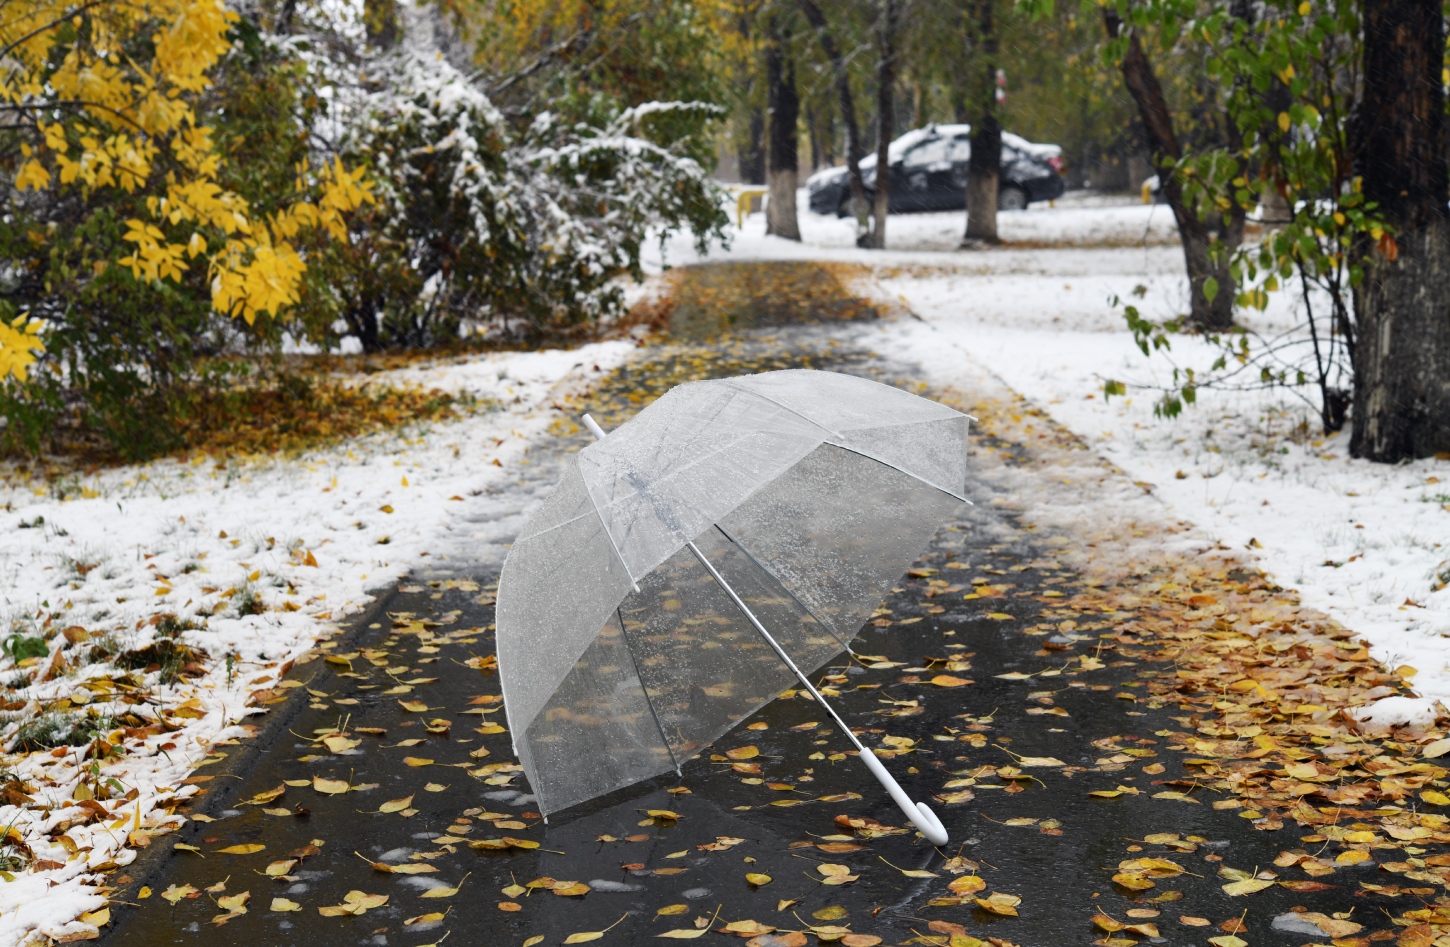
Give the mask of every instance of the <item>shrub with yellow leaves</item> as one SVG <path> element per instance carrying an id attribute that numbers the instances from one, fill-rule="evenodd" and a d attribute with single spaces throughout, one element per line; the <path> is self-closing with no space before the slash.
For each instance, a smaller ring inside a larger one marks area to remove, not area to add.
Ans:
<path id="1" fill-rule="evenodd" d="M 61 0 L 45 0 L 0 11 L 0 39 L 19 64 L 0 85 L 0 95 L 18 118 L 23 162 L 13 177 L 16 189 L 59 192 L 72 187 L 88 196 L 107 189 L 144 196 L 145 215 L 127 219 L 124 239 L 132 251 L 116 261 L 141 282 L 182 282 L 195 257 L 205 257 L 212 304 L 220 312 L 253 321 L 261 314 L 276 315 L 296 303 L 305 264 L 290 242 L 302 228 L 321 228 L 345 240 L 342 216 L 369 201 L 371 185 L 336 161 L 317 175 L 299 174 L 292 202 L 269 214 L 257 214 L 247 199 L 217 182 L 224 161 L 195 99 L 211 86 L 210 73 L 231 47 L 227 35 L 240 18 L 220 0 L 145 0 L 139 3 L 99 2 L 75 7 Z"/>
<path id="2" fill-rule="evenodd" d="M 12 64 L 0 81 L 0 171 L 12 184 L 0 197 L 0 322 L 0 414 L 6 418 L 0 448 L 36 451 L 63 425 L 140 457 L 169 446 L 170 432 L 199 381 L 234 378 L 238 364 L 202 366 L 208 358 L 278 341 L 277 318 L 299 304 L 309 253 L 328 241 L 349 239 L 346 217 L 371 201 L 372 184 L 362 167 L 346 167 L 307 136 L 316 96 L 294 50 L 264 32 L 254 11 L 245 19 L 220 0 L 104 0 L 82 4 L 34 0 L 21 7 L 0 7 L 0 38 Z M 233 318 L 246 323 L 245 332 L 227 326 Z"/>

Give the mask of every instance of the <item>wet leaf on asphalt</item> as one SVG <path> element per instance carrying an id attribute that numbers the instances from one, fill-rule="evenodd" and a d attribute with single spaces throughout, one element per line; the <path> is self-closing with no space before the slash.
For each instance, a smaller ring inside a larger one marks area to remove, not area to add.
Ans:
<path id="1" fill-rule="evenodd" d="M 566 945 L 589 942 L 602 938 L 608 931 L 628 917 L 626 912 L 618 921 L 601 931 L 592 931 L 575 933 L 568 935 L 563 942 Z M 544 939 L 540 936 L 539 940 Z"/>
<path id="2" fill-rule="evenodd" d="M 1021 897 L 1013 895 L 994 892 L 988 897 L 974 899 L 974 903 L 979 907 L 991 913 L 1007 916 L 1018 916 L 1017 905 L 1021 904 Z"/>
<path id="3" fill-rule="evenodd" d="M 221 909 L 233 913 L 246 913 L 245 906 L 250 897 L 250 891 L 243 891 L 230 895 L 217 898 L 217 904 Z"/>
<path id="4" fill-rule="evenodd" d="M 350 787 L 348 781 L 344 780 L 333 779 L 317 776 L 312 779 L 312 785 L 315 791 L 324 794 L 334 795 L 346 793 Z"/>
<path id="5" fill-rule="evenodd" d="M 265 869 L 265 875 L 272 877 L 287 875 L 298 862 L 298 859 L 287 859 L 272 862 Z"/>
<path id="6" fill-rule="evenodd" d="M 393 874 L 410 875 L 432 873 L 439 871 L 436 867 L 422 862 L 413 862 L 394 864 L 366 859 L 364 856 L 358 856 L 364 858 L 373 869 L 380 872 Z"/>
<path id="7" fill-rule="evenodd" d="M 270 910 L 274 912 L 287 912 L 300 911 L 302 906 L 298 903 L 282 897 L 274 897 L 271 902 L 270 906 Z"/>
<path id="8" fill-rule="evenodd" d="M 883 856 L 877 856 L 880 860 L 898 871 L 906 877 L 913 878 L 933 878 L 940 877 L 936 873 L 920 869 L 902 869 L 888 861 Z"/>
<path id="9" fill-rule="evenodd" d="M 760 755 L 758 747 L 752 745 L 727 750 L 725 754 L 730 760 L 743 761 L 755 758 Z"/>
<path id="10" fill-rule="evenodd" d="M 271 802 L 283 794 L 286 789 L 286 785 L 282 784 L 274 789 L 257 794 L 248 799 L 237 803 L 238 806 L 255 805 L 264 805 Z"/>
<path id="11" fill-rule="evenodd" d="M 754 886 L 761 886 L 769 884 L 773 880 L 770 875 L 761 873 L 747 873 L 745 877 L 748 883 Z"/>
<path id="12" fill-rule="evenodd" d="M 986 884 L 984 879 L 976 875 L 962 875 L 948 884 L 948 890 L 960 895 L 968 895 L 985 889 Z"/>
<path id="13" fill-rule="evenodd" d="M 382 813 L 393 813 L 402 811 L 410 807 L 412 802 L 413 796 L 411 795 L 401 799 L 387 801 L 381 804 L 378 811 Z"/>
<path id="14" fill-rule="evenodd" d="M 1156 886 L 1154 882 L 1145 877 L 1141 874 L 1133 872 L 1120 872 L 1112 876 L 1113 882 L 1125 888 L 1135 891 L 1147 890 Z"/>
<path id="15" fill-rule="evenodd" d="M 246 843 L 244 844 L 238 844 L 215 850 L 219 853 L 224 854 L 234 854 L 243 855 L 256 853 L 265 849 L 265 845 L 260 843 Z"/>
<path id="16" fill-rule="evenodd" d="M 199 894 L 198 890 L 190 884 L 185 884 L 178 886 L 172 884 L 166 890 L 162 892 L 161 897 L 170 903 L 174 906 L 183 898 L 195 896 Z"/>
<path id="17" fill-rule="evenodd" d="M 446 898 L 451 897 L 457 894 L 461 888 L 464 881 L 467 877 L 466 874 L 464 879 L 460 881 L 458 885 L 453 887 L 441 886 L 429 888 L 418 895 L 422 898 Z"/>
<path id="18" fill-rule="evenodd" d="M 852 883 L 858 879 L 859 875 L 851 874 L 849 866 L 831 863 L 823 863 L 816 866 L 822 876 L 821 883 L 825 885 L 837 886 Z"/>
<path id="19" fill-rule="evenodd" d="M 368 894 L 358 890 L 351 890 L 345 895 L 341 904 L 330 906 L 318 907 L 319 914 L 325 917 L 333 917 L 364 914 L 367 910 L 385 905 L 389 899 L 389 895 Z"/>

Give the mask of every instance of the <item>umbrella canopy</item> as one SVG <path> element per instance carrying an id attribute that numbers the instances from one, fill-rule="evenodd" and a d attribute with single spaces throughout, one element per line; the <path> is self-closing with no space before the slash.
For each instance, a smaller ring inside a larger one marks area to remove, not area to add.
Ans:
<path id="1" fill-rule="evenodd" d="M 568 461 L 561 481 L 513 544 L 501 574 L 497 599 L 497 654 L 514 749 L 545 815 L 678 767 L 792 684 L 795 672 L 762 634 L 766 627 L 799 670 L 809 674 L 841 652 L 942 523 L 964 504 L 968 417 L 945 406 L 866 379 L 823 371 L 794 370 L 685 384 L 674 388 L 630 421 Z"/>

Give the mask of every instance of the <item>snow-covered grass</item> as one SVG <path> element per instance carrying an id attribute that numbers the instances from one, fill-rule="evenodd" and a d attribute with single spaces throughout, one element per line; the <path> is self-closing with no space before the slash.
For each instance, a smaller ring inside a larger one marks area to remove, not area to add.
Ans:
<path id="1" fill-rule="evenodd" d="M 606 342 L 571 351 L 500 354 L 421 365 L 370 376 L 370 380 L 465 392 L 500 407 L 436 427 L 378 434 L 296 457 L 224 462 L 167 460 L 48 481 L 11 468 L 0 481 L 0 574 L 6 616 L 32 637 L 48 639 L 50 653 L 17 670 L 7 657 L 0 664 L 10 708 L 0 737 L 7 752 L 0 768 L 50 810 L 0 804 L 0 825 L 10 826 L 38 864 L 0 887 L 0 945 L 93 932 L 98 918 L 76 919 L 103 906 L 98 869 L 128 864 L 151 836 L 182 820 L 167 811 L 197 788 L 182 781 L 245 731 L 251 693 L 270 690 L 293 661 L 314 659 L 313 645 L 400 575 L 460 549 L 448 540 L 451 522 L 478 515 L 489 490 L 515 477 L 523 449 L 558 416 L 551 406 L 575 383 L 621 362 L 634 347 L 630 342 Z M 167 683 L 161 670 L 120 670 L 104 656 L 144 649 L 169 634 L 176 642 L 206 653 L 199 672 Z M 86 745 L 23 754 L 20 739 L 47 714 L 117 747 L 92 775 Z M 105 801 L 82 806 L 99 780 Z"/>
<path id="2" fill-rule="evenodd" d="M 1161 239 L 1173 229 L 1165 207 L 1080 198 L 1001 215 L 1002 237 L 1036 244 L 1035 249 L 954 250 L 961 214 L 892 216 L 885 253 L 851 247 L 850 223 L 803 213 L 801 245 L 765 236 L 759 214 L 748 220 L 729 251 L 717 250 L 712 259 L 814 259 L 857 262 L 871 267 L 880 296 L 904 303 L 931 331 L 908 320 L 875 337 L 878 346 L 940 374 L 953 359 L 969 360 L 1004 381 L 1162 500 L 1167 515 L 1193 522 L 1206 536 L 1256 562 L 1274 579 L 1367 640 L 1375 656 L 1391 667 L 1417 668 L 1411 682 L 1423 697 L 1450 701 L 1450 588 L 1441 588 L 1450 574 L 1450 462 L 1435 459 L 1388 467 L 1349 458 L 1348 431 L 1322 437 L 1317 415 L 1303 400 L 1286 391 L 1206 392 L 1174 422 L 1154 418 L 1152 393 L 1104 400 L 1104 379 L 1163 382 L 1170 368 L 1163 360 L 1143 358 L 1110 298 L 1130 299 L 1150 318 L 1164 318 L 1187 310 L 1187 286 L 1178 247 Z M 1289 296 L 1279 295 L 1266 312 L 1240 317 L 1262 333 L 1284 328 L 1294 319 Z M 1213 356 L 1206 346 L 1186 338 L 1173 343 L 1178 364 L 1206 366 Z M 695 259 L 682 243 L 668 247 L 672 264 Z"/>

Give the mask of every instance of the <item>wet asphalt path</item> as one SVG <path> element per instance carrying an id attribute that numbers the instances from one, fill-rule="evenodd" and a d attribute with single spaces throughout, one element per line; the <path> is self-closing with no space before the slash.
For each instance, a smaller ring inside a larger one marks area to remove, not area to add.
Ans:
<path id="1" fill-rule="evenodd" d="M 253 769 L 209 780 L 191 815 L 210 816 L 155 844 L 196 846 L 168 854 L 154 873 L 121 890 L 104 940 L 115 945 L 435 944 L 561 945 L 573 933 L 605 931 L 600 944 L 641 944 L 667 931 L 751 921 L 780 930 L 759 945 L 826 942 L 848 936 L 847 945 L 949 943 L 953 933 L 1040 946 L 1102 942 L 1090 918 L 1100 910 L 1125 923 L 1152 923 L 1154 935 L 1119 933 L 1113 943 L 1202 944 L 1225 928 L 1184 926 L 1180 914 L 1231 924 L 1246 905 L 1220 891 L 1219 860 L 1266 867 L 1289 840 L 1256 831 L 1233 811 L 1152 799 L 1153 782 L 1192 779 L 1160 733 L 1185 730 L 1173 708 L 1122 699 L 1151 667 L 1114 657 L 1113 625 L 1127 614 L 1083 614 L 1064 633 L 1062 601 L 1081 580 L 1055 560 L 1048 536 L 1018 528 L 1011 513 L 994 507 L 989 477 L 974 486 L 976 505 L 943 529 L 855 642 L 861 662 L 842 658 L 820 674 L 842 714 L 870 745 L 903 752 L 886 762 L 911 794 L 932 804 L 953 838 L 942 852 L 910 832 L 867 838 L 834 820 L 843 815 L 902 827 L 903 819 L 810 700 L 775 700 L 675 776 L 639 785 L 558 815 L 544 826 L 512 761 L 492 655 L 494 563 L 405 581 L 357 638 L 291 673 L 313 697 Z M 717 347 L 678 345 L 642 351 L 641 360 L 606 378 L 581 407 L 613 427 L 674 381 L 796 365 L 856 372 L 883 380 L 909 380 L 911 371 L 841 342 L 839 327 L 750 330 Z M 1271 928 L 1272 917 L 1299 903 L 1327 913 L 1353 907 L 1349 890 L 1337 887 L 1308 896 L 1277 888 L 1256 895 L 1243 937 L 1252 945 L 1304 944 L 1316 938 Z M 1145 855 L 1171 857 L 1189 871 L 1136 895 L 1109 880 L 1120 860 Z M 531 497 L 587 436 L 564 425 L 534 449 L 522 490 Z M 972 873 L 984 878 L 984 891 L 1020 896 L 1016 917 L 995 915 L 950 892 L 948 883 Z M 319 909 L 347 904 L 349 892 L 387 896 L 387 903 L 326 917 Z M 845 865 L 857 881 L 823 885 L 822 865 Z M 420 874 L 383 873 L 368 862 L 436 868 Z M 1144 794 L 1098 800 L 1089 791 L 1139 786 Z M 1095 653 L 1107 666 L 1084 674 L 1070 660 Z M 1199 841 L 1142 845 L 1150 833 L 1173 833 Z M 538 847 L 470 847 L 470 842 L 507 838 Z M 929 682 L 942 673 L 973 683 L 942 688 Z M 1064 766 L 1017 765 L 1035 757 L 1053 757 Z M 222 907 L 245 891 L 245 914 Z M 648 818 L 649 809 L 674 811 L 678 820 Z M 229 855 L 222 849 L 253 844 L 261 850 Z"/>

